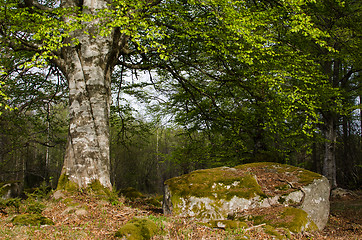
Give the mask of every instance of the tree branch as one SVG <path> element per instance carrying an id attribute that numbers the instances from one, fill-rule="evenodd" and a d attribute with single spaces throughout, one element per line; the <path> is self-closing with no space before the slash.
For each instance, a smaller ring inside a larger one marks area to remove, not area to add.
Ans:
<path id="1" fill-rule="evenodd" d="M 24 0 L 26 6 L 29 7 L 35 7 L 37 9 L 45 11 L 50 11 L 54 9 L 47 7 L 43 5 L 42 5 L 35 0 Z"/>

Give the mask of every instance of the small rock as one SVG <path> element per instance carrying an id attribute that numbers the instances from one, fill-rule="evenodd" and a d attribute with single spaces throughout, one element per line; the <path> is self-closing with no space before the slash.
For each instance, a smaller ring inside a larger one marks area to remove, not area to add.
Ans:
<path id="1" fill-rule="evenodd" d="M 353 198 L 355 197 L 353 193 L 351 191 L 344 189 L 340 188 L 336 188 L 331 191 L 331 198 L 334 199 L 338 200 L 339 198 L 340 200 L 345 199 Z"/>
<path id="2" fill-rule="evenodd" d="M 52 198 L 53 196 L 53 199 L 57 200 L 65 197 L 64 196 L 64 195 L 61 190 L 58 190 L 54 192 Z"/>
<path id="3" fill-rule="evenodd" d="M 86 216 L 88 213 L 88 211 L 84 209 L 77 209 L 75 212 L 76 215 L 79 216 Z"/>

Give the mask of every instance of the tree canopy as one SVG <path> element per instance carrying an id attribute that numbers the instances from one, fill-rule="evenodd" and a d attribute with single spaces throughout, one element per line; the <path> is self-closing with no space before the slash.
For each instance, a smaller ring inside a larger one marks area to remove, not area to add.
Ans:
<path id="1" fill-rule="evenodd" d="M 360 58 L 353 53 L 360 51 L 359 28 L 350 24 L 359 19 L 348 15 L 360 16 L 360 4 L 349 0 L 350 5 L 340 1 L 288 1 L 167 0 L 113 1 L 99 0 L 85 1 L 65 0 L 61 1 L 13 0 L 0 0 L 0 34 L 2 77 L 5 87 L 18 79 L 27 81 L 23 72 L 28 73 L 29 82 L 42 82 L 39 73 L 55 69 L 52 73 L 66 79 L 69 95 L 69 131 L 60 187 L 69 188 L 75 185 L 82 188 L 97 180 L 106 188 L 111 188 L 110 175 L 110 113 L 112 102 L 112 81 L 119 84 L 122 79 L 116 78 L 115 69 L 122 77 L 125 70 L 157 70 L 158 80 L 152 79 L 154 85 L 165 93 L 170 101 L 166 103 L 167 113 L 175 114 L 177 122 L 192 131 L 205 131 L 214 145 L 230 147 L 220 157 L 227 158 L 226 152 L 235 159 L 252 158 L 271 152 L 286 153 L 291 149 L 302 148 L 315 136 L 321 121 L 320 115 L 325 106 L 340 106 L 342 99 L 337 87 L 330 84 L 330 77 L 322 65 L 341 56 L 352 70 L 346 73 L 354 77 L 359 71 Z M 49 84 L 42 85 L 34 95 L 48 94 L 52 95 L 54 78 L 45 78 Z M 329 21 L 335 18 L 326 10 L 331 7 L 341 20 L 330 28 Z M 347 43 L 345 48 L 338 45 L 342 38 Z M 332 41 L 338 35 L 338 42 Z"/>

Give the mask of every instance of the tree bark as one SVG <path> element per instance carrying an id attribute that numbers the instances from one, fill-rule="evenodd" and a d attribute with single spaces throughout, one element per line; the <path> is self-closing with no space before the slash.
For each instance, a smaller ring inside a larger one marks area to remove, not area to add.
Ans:
<path id="1" fill-rule="evenodd" d="M 76 183 L 81 187 L 85 187 L 94 180 L 99 180 L 102 185 L 111 188 L 109 168 L 110 167 L 109 144 L 109 114 L 111 98 L 110 85 L 110 70 L 98 63 L 102 61 L 103 56 L 101 56 L 99 51 L 92 51 L 95 44 L 89 45 L 83 44 L 78 51 L 70 51 L 69 56 L 73 60 L 68 65 L 67 77 L 69 84 L 69 115 L 70 121 L 66 151 L 62 173 L 67 175 L 70 180 Z M 92 56 L 89 56 L 90 52 Z"/>
<path id="2" fill-rule="evenodd" d="M 337 187 L 336 174 L 336 158 L 335 158 L 336 140 L 335 117 L 330 117 L 325 120 L 325 129 L 326 127 L 325 134 L 326 141 L 324 144 L 325 151 L 324 155 L 323 164 L 323 175 L 329 180 L 331 188 L 333 189 L 333 188 Z"/>
<path id="3" fill-rule="evenodd" d="M 337 187 L 336 172 L 336 144 L 337 130 L 338 114 L 333 110 L 328 109 L 324 116 L 324 133 L 326 141 L 324 145 L 325 150 L 323 162 L 323 175 L 328 179 L 330 183 L 331 189 Z M 335 60 L 330 62 L 326 62 L 324 68 L 325 72 L 330 78 L 330 82 L 333 87 L 337 87 L 340 81 L 340 70 L 341 64 L 339 60 Z M 334 105 L 334 99 L 331 99 Z"/>
<path id="4" fill-rule="evenodd" d="M 97 29 L 97 19 L 93 22 L 87 23 L 87 34 L 82 30 L 75 31 L 73 34 L 79 41 L 79 45 L 62 48 L 62 66 L 60 66 L 68 82 L 69 88 L 69 118 L 70 122 L 64 163 L 61 174 L 66 175 L 69 181 L 77 184 L 79 188 L 85 188 L 94 181 L 98 181 L 105 187 L 111 189 L 112 187 L 110 179 L 110 160 L 109 119 L 111 100 L 111 74 L 119 52 L 118 36 L 114 31 L 110 34 L 106 36 L 99 35 Z M 106 2 L 101 0 L 93 0 L 83 2 L 84 11 L 88 11 L 92 12 L 93 10 L 107 7 Z"/>

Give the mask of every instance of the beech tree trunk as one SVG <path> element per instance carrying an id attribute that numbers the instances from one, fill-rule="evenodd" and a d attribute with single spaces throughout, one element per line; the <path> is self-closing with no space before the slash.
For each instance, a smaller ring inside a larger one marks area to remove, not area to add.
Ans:
<path id="1" fill-rule="evenodd" d="M 87 34 L 82 30 L 78 30 L 73 33 L 75 38 L 79 39 L 79 44 L 75 46 L 66 47 L 62 49 L 63 64 L 61 68 L 69 84 L 69 114 L 70 122 L 64 164 L 61 174 L 67 176 L 69 181 L 75 183 L 81 188 L 85 188 L 91 183 L 98 180 L 104 187 L 111 189 L 112 187 L 110 179 L 110 160 L 109 119 L 111 100 L 111 73 L 119 52 L 119 47 L 117 36 L 114 32 L 110 35 L 104 36 L 99 35 L 95 25 L 97 20 L 93 22 L 87 23 Z M 101 0 L 91 0 L 83 2 L 84 11 L 91 11 L 107 7 L 106 2 Z M 76 4 L 76 2 L 70 1 L 66 3 L 71 6 Z"/>
<path id="2" fill-rule="evenodd" d="M 110 69 L 99 63 L 105 60 L 100 51 L 95 46 L 100 42 L 89 45 L 83 44 L 78 51 L 69 51 L 69 57 L 74 61 L 70 61 L 67 73 L 67 77 L 69 84 L 69 115 L 70 121 L 66 151 L 62 173 L 67 175 L 70 180 L 76 183 L 81 187 L 85 187 L 94 180 L 99 180 L 102 185 L 111 188 L 109 166 L 110 168 L 109 137 L 109 115 L 111 98 L 110 87 Z"/>

